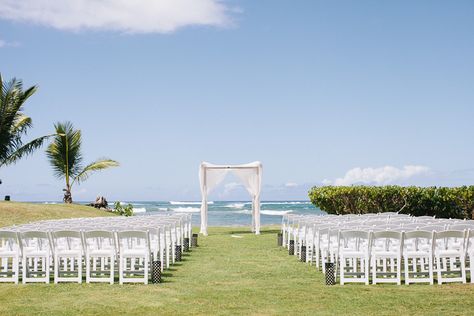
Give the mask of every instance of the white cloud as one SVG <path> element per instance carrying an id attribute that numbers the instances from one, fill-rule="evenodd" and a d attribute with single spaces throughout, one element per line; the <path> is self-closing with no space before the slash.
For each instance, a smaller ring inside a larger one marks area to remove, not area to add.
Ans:
<path id="1" fill-rule="evenodd" d="M 392 166 L 387 166 L 379 168 L 354 168 L 346 172 L 345 176 L 341 178 L 338 178 L 333 181 L 327 179 L 323 180 L 323 184 L 328 185 L 332 184 L 338 186 L 356 184 L 367 184 L 382 185 L 393 184 L 403 182 L 415 177 L 429 175 L 431 172 L 430 168 L 425 166 L 413 165 L 407 165 L 400 169 Z"/>
<path id="2" fill-rule="evenodd" d="M 192 25 L 225 26 L 232 24 L 229 14 L 233 10 L 222 4 L 221 0 L 0 0 L 0 18 L 16 21 L 30 22 L 52 27 L 58 29 L 76 31 L 89 29 L 98 30 L 108 30 L 129 33 L 168 33 L 183 27 Z"/>
<path id="3" fill-rule="evenodd" d="M 8 42 L 4 40 L 0 39 L 0 48 L 7 47 L 15 47 L 19 46 L 19 43 L 17 42 Z"/>
<path id="4" fill-rule="evenodd" d="M 294 182 L 287 182 L 285 185 L 285 187 L 290 188 L 299 186 L 298 185 L 298 184 Z"/>

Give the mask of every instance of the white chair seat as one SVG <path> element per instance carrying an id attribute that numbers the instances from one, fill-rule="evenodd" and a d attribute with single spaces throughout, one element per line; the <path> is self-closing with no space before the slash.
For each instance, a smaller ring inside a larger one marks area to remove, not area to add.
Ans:
<path id="1" fill-rule="evenodd" d="M 16 251 L 0 251 L 0 257 L 10 257 L 18 255 L 18 252 Z"/>
<path id="2" fill-rule="evenodd" d="M 113 249 L 99 249 L 95 250 L 91 250 L 89 251 L 89 255 L 93 257 L 94 256 L 100 257 L 103 256 L 112 256 L 115 254 L 115 250 Z"/>
<path id="3" fill-rule="evenodd" d="M 355 257 L 359 258 L 362 257 L 367 256 L 368 253 L 365 251 L 344 251 L 339 254 L 345 258 L 350 258 Z"/>
<path id="4" fill-rule="evenodd" d="M 57 256 L 82 256 L 82 251 L 80 250 L 70 250 L 65 249 L 61 250 L 57 250 L 56 253 Z"/>
<path id="5" fill-rule="evenodd" d="M 124 249 L 121 254 L 122 256 L 133 257 L 138 257 L 147 256 L 147 250 L 145 249 Z"/>
<path id="6" fill-rule="evenodd" d="M 44 257 L 49 256 L 49 251 L 45 250 L 39 250 L 33 249 L 27 250 L 29 249 L 24 249 L 24 254 L 29 257 Z"/>
<path id="7" fill-rule="evenodd" d="M 372 252 L 372 255 L 376 255 L 378 257 L 393 257 L 398 255 L 398 253 L 394 251 L 380 251 L 376 250 Z"/>
<path id="8" fill-rule="evenodd" d="M 421 250 L 417 251 L 404 251 L 404 256 L 407 257 L 425 257 L 430 255 L 430 252 L 428 251 Z"/>
<path id="9" fill-rule="evenodd" d="M 436 256 L 441 256 L 446 257 L 453 256 L 453 257 L 457 256 L 461 256 L 462 254 L 462 252 L 458 250 L 437 250 L 435 253 Z"/>

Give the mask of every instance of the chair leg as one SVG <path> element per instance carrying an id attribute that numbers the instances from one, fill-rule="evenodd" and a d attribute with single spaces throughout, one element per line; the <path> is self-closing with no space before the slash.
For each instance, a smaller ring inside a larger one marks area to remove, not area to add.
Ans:
<path id="1" fill-rule="evenodd" d="M 49 284 L 50 282 L 50 264 L 51 266 L 50 258 L 51 257 L 47 256 L 44 258 L 45 266 L 46 274 L 45 272 L 46 278 L 46 283 Z"/>
<path id="2" fill-rule="evenodd" d="M 53 267 L 54 271 L 53 269 L 54 279 L 54 284 L 56 284 L 58 283 L 59 271 L 59 263 L 60 257 L 56 256 L 54 258 Z"/>
<path id="3" fill-rule="evenodd" d="M 341 255 L 340 260 L 340 285 L 344 285 L 344 272 L 345 264 L 345 260 Z"/>
<path id="4" fill-rule="evenodd" d="M 121 256 L 119 259 L 119 284 L 122 285 L 123 283 L 123 259 Z"/>
<path id="5" fill-rule="evenodd" d="M 369 262 L 369 258 L 367 257 L 362 260 L 365 262 L 365 268 L 364 266 L 365 271 L 364 276 L 365 274 L 365 284 L 368 285 L 369 285 L 369 266 L 370 268 Z"/>
<path id="6" fill-rule="evenodd" d="M 377 284 L 377 259 L 374 257 L 371 258 L 372 276 L 372 284 Z"/>
<path id="7" fill-rule="evenodd" d="M 397 273 L 397 285 L 401 285 L 401 256 L 400 256 L 396 258 L 397 262 L 396 265 Z"/>
<path id="8" fill-rule="evenodd" d="M 409 258 L 408 257 L 404 257 L 404 267 L 405 283 L 407 285 L 409 285 L 409 266 L 408 262 Z"/>
<path id="9" fill-rule="evenodd" d="M 113 284 L 114 282 L 115 263 L 114 257 L 112 255 L 110 258 L 110 284 Z"/>
<path id="10" fill-rule="evenodd" d="M 474 283 L 474 258 L 471 256 L 469 256 L 470 272 L 470 282 L 473 283 Z"/>
<path id="11" fill-rule="evenodd" d="M 17 256 L 12 259 L 13 260 L 12 265 L 14 276 L 14 283 L 17 284 L 18 284 L 19 280 L 19 257 Z"/>
<path id="12" fill-rule="evenodd" d="M 166 257 L 166 267 L 169 268 L 170 264 L 170 254 L 169 245 L 166 245 L 166 255 L 165 253 Z"/>
<path id="13" fill-rule="evenodd" d="M 81 284 L 82 282 L 82 258 L 80 255 L 77 259 L 78 271 L 78 283 Z"/>
<path id="14" fill-rule="evenodd" d="M 172 246 L 171 244 L 172 248 L 171 251 L 172 257 L 171 255 L 172 259 L 171 261 L 173 265 L 175 262 L 175 258 L 176 254 L 175 253 L 175 242 L 172 242 Z"/>
<path id="15" fill-rule="evenodd" d="M 442 284 L 441 267 L 441 258 L 438 256 L 436 256 L 437 270 L 438 284 Z"/>
<path id="16" fill-rule="evenodd" d="M 319 270 L 320 259 L 319 257 L 320 253 L 318 248 L 316 248 L 315 251 L 315 257 L 316 255 L 315 261 L 316 269 Z"/>
<path id="17" fill-rule="evenodd" d="M 326 272 L 325 266 L 326 264 L 326 259 L 325 254 L 322 254 L 322 259 L 321 257 L 322 263 L 322 271 L 324 275 Z"/>
<path id="18" fill-rule="evenodd" d="M 160 245 L 160 254 L 161 268 L 161 272 L 165 271 L 164 270 L 164 264 L 163 257 L 164 259 L 163 253 L 163 249 Z"/>
<path id="19" fill-rule="evenodd" d="M 460 257 L 461 271 L 462 283 L 466 284 L 466 270 L 465 259 L 464 257 Z"/>
<path id="20" fill-rule="evenodd" d="M 90 282 L 90 259 L 89 255 L 86 255 L 85 261 L 86 271 L 86 283 L 89 284 Z"/>
<path id="21" fill-rule="evenodd" d="M 430 281 L 430 285 L 433 285 L 434 283 L 434 279 L 433 262 L 433 258 L 431 255 L 428 259 L 429 269 L 429 275 Z"/>
<path id="22" fill-rule="evenodd" d="M 25 284 L 26 284 L 27 274 L 27 264 L 28 264 L 26 256 L 23 256 L 22 263 L 22 283 Z"/>
<path id="23" fill-rule="evenodd" d="M 144 261 L 144 283 L 147 284 L 148 284 L 148 258 L 145 258 Z"/>

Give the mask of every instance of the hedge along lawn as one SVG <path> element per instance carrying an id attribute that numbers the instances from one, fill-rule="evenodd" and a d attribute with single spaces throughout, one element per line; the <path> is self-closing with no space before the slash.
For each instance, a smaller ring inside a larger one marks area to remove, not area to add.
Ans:
<path id="1" fill-rule="evenodd" d="M 412 186 L 406 187 L 393 185 L 385 186 L 375 186 L 355 185 L 353 186 L 331 186 L 313 187 L 309 192 L 309 197 L 312 203 L 324 211 L 331 214 L 359 214 L 385 212 L 399 212 L 416 216 L 428 215 L 443 218 L 472 219 L 474 214 L 474 186 L 450 187 L 420 187 Z"/>
<path id="2" fill-rule="evenodd" d="M 474 307 L 474 286 L 458 284 L 437 286 L 423 285 L 398 286 L 394 285 L 364 285 L 324 286 L 324 275 L 312 266 L 301 263 L 293 256 L 289 256 L 285 250 L 276 246 L 277 227 L 264 227 L 262 235 L 256 236 L 248 232 L 248 228 L 230 227 L 211 227 L 207 237 L 199 236 L 200 247 L 183 257 L 184 261 L 173 266 L 171 270 L 164 273 L 164 284 L 155 285 L 61 284 L 30 284 L 24 285 L 0 284 L 0 315 L 21 314 L 51 314 L 112 315 L 120 313 L 139 315 L 147 314 L 152 315 L 190 314 L 211 315 L 274 315 L 355 314 L 362 315 L 425 314 L 429 315 L 450 314 L 471 314 Z M 4 214 L 0 212 L 0 226 L 4 226 Z"/>

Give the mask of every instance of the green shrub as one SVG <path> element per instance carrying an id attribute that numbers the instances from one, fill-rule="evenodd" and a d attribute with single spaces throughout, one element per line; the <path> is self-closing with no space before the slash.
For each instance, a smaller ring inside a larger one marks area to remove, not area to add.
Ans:
<path id="1" fill-rule="evenodd" d="M 125 205 L 127 206 L 122 206 L 120 202 L 115 202 L 113 212 L 123 216 L 132 216 L 133 214 L 133 207 L 131 204 Z"/>
<path id="2" fill-rule="evenodd" d="M 450 187 L 419 187 L 411 186 L 407 187 L 397 186 L 323 186 L 321 187 L 313 187 L 309 192 L 309 198 L 313 204 L 329 214 L 359 214 L 385 212 L 397 212 L 419 216 L 425 215 L 434 216 L 441 218 L 472 218 L 474 210 L 474 186 Z"/>

